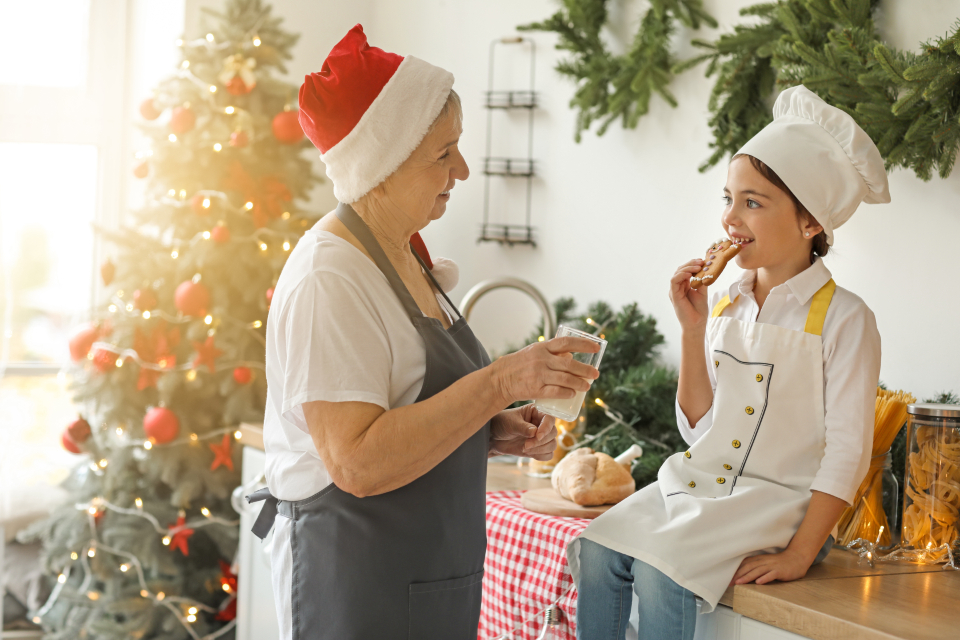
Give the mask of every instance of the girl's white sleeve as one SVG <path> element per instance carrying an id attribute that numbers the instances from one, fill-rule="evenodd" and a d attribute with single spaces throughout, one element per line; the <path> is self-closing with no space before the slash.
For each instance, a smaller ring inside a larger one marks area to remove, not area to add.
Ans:
<path id="1" fill-rule="evenodd" d="M 872 450 L 874 428 L 876 391 L 879 378 L 881 357 L 881 344 L 874 314 L 860 299 L 853 304 L 845 305 L 831 304 L 831 311 L 839 314 L 831 327 L 823 348 L 824 366 L 825 451 L 811 489 L 835 496 L 851 504 L 869 466 Z"/>
<path id="2" fill-rule="evenodd" d="M 675 401 L 675 406 L 678 428 L 684 440 L 688 445 L 692 445 L 711 428 L 713 419 L 713 403 L 701 419 L 692 427 L 681 409 L 678 397 Z M 709 337 L 705 335 L 704 348 L 705 360 L 713 394 L 715 395 L 717 383 L 714 367 L 710 366 L 713 359 L 710 353 Z M 710 308 L 711 310 L 718 300 L 717 296 L 710 296 L 717 299 L 711 300 Z"/>

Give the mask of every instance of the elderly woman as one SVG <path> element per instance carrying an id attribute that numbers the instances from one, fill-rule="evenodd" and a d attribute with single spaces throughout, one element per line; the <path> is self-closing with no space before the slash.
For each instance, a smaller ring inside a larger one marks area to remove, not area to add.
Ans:
<path id="1" fill-rule="evenodd" d="M 300 93 L 300 120 L 324 161 L 341 205 L 308 231 L 290 256 L 275 289 L 267 327 L 266 489 L 250 498 L 267 500 L 254 531 L 262 537 L 275 526 L 272 556 L 274 589 L 283 638 L 459 640 L 477 637 L 485 547 L 485 481 L 487 456 L 501 452 L 548 460 L 555 446 L 554 420 L 529 405 L 509 411 L 503 409 L 520 399 L 569 398 L 598 376 L 597 370 L 572 359 L 569 353 L 596 351 L 592 341 L 565 338 L 532 345 L 491 365 L 485 350 L 436 281 L 417 232 L 442 216 L 456 181 L 470 174 L 458 147 L 462 116 L 451 73 L 409 56 L 404 58 L 369 46 L 359 24 L 332 50 L 319 73 L 308 75 Z"/>

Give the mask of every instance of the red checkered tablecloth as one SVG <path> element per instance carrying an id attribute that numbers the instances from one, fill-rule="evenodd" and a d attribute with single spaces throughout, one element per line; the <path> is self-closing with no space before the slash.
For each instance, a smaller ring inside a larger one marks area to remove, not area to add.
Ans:
<path id="1" fill-rule="evenodd" d="M 488 542 L 478 640 L 491 640 L 502 637 L 512 640 L 536 640 L 543 624 L 542 610 L 559 599 L 559 605 L 563 612 L 560 637 L 566 640 L 575 640 L 576 590 L 572 588 L 572 579 L 566 560 L 566 545 L 589 525 L 590 520 L 542 515 L 524 509 L 521 504 L 522 491 L 500 491 L 486 494 L 486 523 Z"/>

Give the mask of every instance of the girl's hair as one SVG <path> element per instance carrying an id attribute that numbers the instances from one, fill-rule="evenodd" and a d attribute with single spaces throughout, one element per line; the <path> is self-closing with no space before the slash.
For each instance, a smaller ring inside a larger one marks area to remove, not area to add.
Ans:
<path id="1" fill-rule="evenodd" d="M 767 165 L 756 157 L 746 154 L 738 154 L 733 156 L 732 160 L 741 157 L 747 157 L 754 169 L 758 171 L 762 176 L 787 195 L 795 205 L 797 218 L 801 222 L 806 222 L 814 218 L 778 175 Z M 823 257 L 827 255 L 829 248 L 825 231 L 821 231 L 813 240 L 810 260 L 812 264 L 817 256 Z"/>

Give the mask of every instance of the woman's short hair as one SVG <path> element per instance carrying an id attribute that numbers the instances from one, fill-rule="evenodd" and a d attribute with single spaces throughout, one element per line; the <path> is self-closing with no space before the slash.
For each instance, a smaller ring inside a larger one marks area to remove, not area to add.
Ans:
<path id="1" fill-rule="evenodd" d="M 758 171 L 762 176 L 787 195 L 795 205 L 797 218 L 801 222 L 807 222 L 815 219 L 773 169 L 756 157 L 746 154 L 735 154 L 731 161 L 741 157 L 747 157 L 754 169 Z M 829 248 L 826 232 L 822 230 L 813 240 L 811 255 L 811 265 L 815 260 L 816 256 L 822 257 L 827 255 Z"/>
<path id="2" fill-rule="evenodd" d="M 435 126 L 443 119 L 453 111 L 461 121 L 463 116 L 461 99 L 455 90 L 451 89 L 451 90 L 441 110 L 435 119 L 430 129 L 432 131 Z"/>

